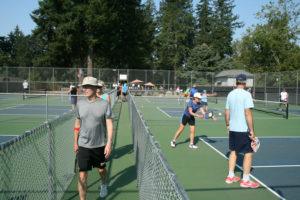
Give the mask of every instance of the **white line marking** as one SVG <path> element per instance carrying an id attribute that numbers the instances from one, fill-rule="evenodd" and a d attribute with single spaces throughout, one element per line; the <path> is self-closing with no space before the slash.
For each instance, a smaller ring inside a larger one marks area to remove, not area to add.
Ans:
<path id="1" fill-rule="evenodd" d="M 272 139 L 291 139 L 296 138 L 296 139 L 300 138 L 300 136 L 263 136 L 259 137 L 258 135 L 259 138 Z M 224 139 L 229 138 L 228 136 L 226 137 L 209 137 L 209 139 L 213 138 L 220 139 Z"/>
<path id="2" fill-rule="evenodd" d="M 172 117 L 160 108 L 159 107 L 155 107 L 162 112 L 170 118 L 172 118 Z"/>
<path id="3" fill-rule="evenodd" d="M 251 174 L 250 173 L 251 178 L 255 179 L 258 182 L 268 190 L 272 193 L 279 198 L 283 200 L 285 200 L 285 198 L 280 195 L 270 188 L 257 178 Z M 203 137 L 199 137 L 199 139 L 209 146 L 223 157 L 227 159 L 228 161 L 228 157 L 224 155 L 224 154 L 208 143 L 201 138 Z M 243 169 L 240 165 L 236 164 L 236 165 L 239 169 L 243 171 Z"/>
<path id="4" fill-rule="evenodd" d="M 270 165 L 268 166 L 252 166 L 252 168 L 280 168 L 283 167 L 281 168 L 294 167 L 300 167 L 300 165 Z"/>
<path id="5" fill-rule="evenodd" d="M 16 107 L 23 106 L 25 105 L 23 104 L 18 105 L 9 107 L 1 108 L 0 110 L 13 109 Z"/>
<path id="6" fill-rule="evenodd" d="M 5 136 L 11 136 L 16 137 L 20 135 L 0 135 L 0 137 Z"/>

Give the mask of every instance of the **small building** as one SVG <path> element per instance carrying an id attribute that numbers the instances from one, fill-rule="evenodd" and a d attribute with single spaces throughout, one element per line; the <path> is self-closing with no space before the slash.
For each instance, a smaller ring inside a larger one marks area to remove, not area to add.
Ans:
<path id="1" fill-rule="evenodd" d="M 215 81 L 214 85 L 217 86 L 236 86 L 236 79 L 235 79 L 237 75 L 241 74 L 245 74 L 247 77 L 246 87 L 253 87 L 254 79 L 254 75 L 250 73 L 245 71 L 245 70 L 234 69 L 232 70 L 225 70 L 219 73 L 215 76 Z"/>

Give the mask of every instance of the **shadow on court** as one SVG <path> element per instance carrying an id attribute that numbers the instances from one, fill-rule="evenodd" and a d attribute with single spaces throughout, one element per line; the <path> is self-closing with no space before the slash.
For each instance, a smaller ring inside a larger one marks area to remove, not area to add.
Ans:
<path id="1" fill-rule="evenodd" d="M 114 129 L 114 139 L 112 149 L 112 153 L 110 157 L 107 162 L 107 173 L 108 195 L 105 199 L 130 199 L 134 200 L 139 198 L 136 179 L 136 172 L 133 149 L 131 132 L 129 118 L 128 108 L 128 104 L 123 102 L 124 103 L 116 103 L 113 109 L 115 116 L 113 119 Z M 99 188 L 101 181 L 100 177 L 96 168 L 92 170 L 88 172 L 88 182 L 87 199 L 98 199 L 96 200 L 104 199 L 99 197 Z M 74 200 L 79 198 L 77 187 L 78 174 L 76 174 L 69 187 L 65 193 L 62 199 L 67 200 Z"/>

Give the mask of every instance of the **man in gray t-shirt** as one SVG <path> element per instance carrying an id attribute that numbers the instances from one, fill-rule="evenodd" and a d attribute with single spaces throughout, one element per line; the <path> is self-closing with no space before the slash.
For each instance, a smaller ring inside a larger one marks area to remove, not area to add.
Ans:
<path id="1" fill-rule="evenodd" d="M 74 129 L 74 151 L 78 157 L 79 175 L 78 188 L 80 199 L 85 200 L 86 199 L 87 185 L 87 171 L 91 170 L 93 167 L 97 167 L 102 180 L 102 183 L 100 189 L 100 197 L 104 197 L 107 195 L 106 176 L 107 172 L 106 169 L 105 160 L 110 156 L 111 150 L 113 132 L 112 113 L 110 105 L 108 102 L 102 99 L 98 98 L 96 94 L 98 86 L 97 79 L 93 77 L 85 77 L 82 84 L 86 99 L 79 101 L 76 107 L 76 119 Z"/>

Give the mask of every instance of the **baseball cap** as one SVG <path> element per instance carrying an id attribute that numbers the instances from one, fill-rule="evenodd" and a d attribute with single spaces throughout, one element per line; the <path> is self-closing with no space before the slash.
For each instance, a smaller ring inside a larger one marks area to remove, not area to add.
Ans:
<path id="1" fill-rule="evenodd" d="M 196 93 L 195 93 L 193 97 L 201 99 L 202 97 L 200 93 L 198 92 Z"/>
<path id="2" fill-rule="evenodd" d="M 246 80 L 247 79 L 245 74 L 239 74 L 238 76 L 237 74 L 236 81 L 241 82 L 245 82 Z"/>
<path id="3" fill-rule="evenodd" d="M 82 86 L 87 85 L 98 86 L 98 83 L 96 78 L 89 76 L 87 77 L 86 77 L 83 79 Z"/>

